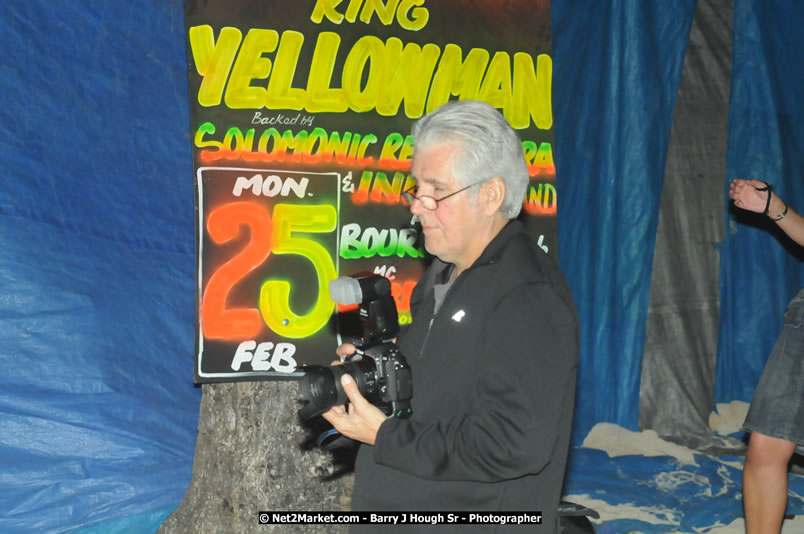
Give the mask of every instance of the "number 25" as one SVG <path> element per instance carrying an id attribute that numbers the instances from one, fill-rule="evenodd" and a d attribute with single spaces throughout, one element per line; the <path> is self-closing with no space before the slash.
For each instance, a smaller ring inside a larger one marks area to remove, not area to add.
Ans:
<path id="1" fill-rule="evenodd" d="M 273 219 L 263 206 L 250 202 L 233 202 L 211 211 L 207 221 L 207 232 L 215 243 L 222 244 L 234 239 L 239 235 L 242 224 L 249 228 L 250 239 L 244 248 L 212 274 L 202 297 L 201 315 L 204 337 L 211 339 L 251 339 L 258 336 L 264 322 L 277 334 L 291 338 L 309 337 L 325 325 L 335 306 L 328 295 L 327 284 L 337 276 L 331 256 L 323 246 L 313 240 L 292 236 L 293 232 L 321 233 L 334 231 L 337 221 L 337 213 L 332 205 L 307 206 L 280 204 L 275 206 Z M 296 315 L 289 307 L 290 283 L 277 280 L 264 282 L 260 291 L 258 308 L 226 308 L 226 298 L 235 284 L 266 261 L 271 252 L 278 254 L 299 254 L 312 262 L 316 272 L 319 292 L 317 300 L 312 310 L 304 316 Z"/>

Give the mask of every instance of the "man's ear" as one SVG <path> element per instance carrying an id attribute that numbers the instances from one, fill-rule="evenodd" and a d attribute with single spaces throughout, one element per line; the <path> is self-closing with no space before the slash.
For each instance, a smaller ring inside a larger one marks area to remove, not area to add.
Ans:
<path id="1" fill-rule="evenodd" d="M 488 216 L 498 212 L 505 198 L 506 188 L 504 181 L 499 177 L 495 177 L 490 180 L 484 185 L 483 190 L 484 210 Z"/>

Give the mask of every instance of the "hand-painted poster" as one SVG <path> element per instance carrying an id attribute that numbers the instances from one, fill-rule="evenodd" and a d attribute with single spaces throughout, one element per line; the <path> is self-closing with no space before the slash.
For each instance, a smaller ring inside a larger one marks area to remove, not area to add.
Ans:
<path id="1" fill-rule="evenodd" d="M 520 135 L 532 178 L 522 216 L 529 230 L 550 255 L 557 251 L 555 170 L 552 157 L 551 58 L 550 4 L 543 0 L 185 0 L 185 7 L 197 221 L 197 312 L 196 383 L 299 377 L 302 365 L 329 365 L 347 316 L 330 298 L 328 283 L 336 277 L 371 272 L 390 278 L 402 328 L 410 319 L 408 298 L 427 261 L 418 231 L 400 197 L 415 181 L 409 174 L 414 141 L 409 133 L 413 121 L 450 99 L 485 100 L 500 110 Z"/>

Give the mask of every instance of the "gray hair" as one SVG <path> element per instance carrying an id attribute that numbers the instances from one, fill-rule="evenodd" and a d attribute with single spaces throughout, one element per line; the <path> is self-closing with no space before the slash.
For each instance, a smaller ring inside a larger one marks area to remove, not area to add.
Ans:
<path id="1" fill-rule="evenodd" d="M 412 132 L 415 150 L 422 150 L 443 143 L 454 145 L 458 149 L 451 161 L 451 169 L 456 179 L 464 186 L 499 176 L 505 184 L 506 194 L 499 211 L 505 218 L 512 219 L 518 215 L 522 207 L 529 181 L 529 175 L 523 152 L 521 141 L 516 133 L 499 111 L 487 103 L 477 101 L 466 100 L 448 102 L 424 116 L 413 125 Z M 479 187 L 469 189 L 475 194 Z"/>

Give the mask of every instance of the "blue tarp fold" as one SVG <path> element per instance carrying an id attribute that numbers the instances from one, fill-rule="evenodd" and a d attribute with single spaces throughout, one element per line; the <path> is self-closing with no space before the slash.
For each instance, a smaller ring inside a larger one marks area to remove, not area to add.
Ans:
<path id="1" fill-rule="evenodd" d="M 616 0 L 604 2 L 584 2 L 582 11 L 575 2 L 552 2 L 554 70 L 555 149 L 558 197 L 559 261 L 575 296 L 581 322 L 581 352 L 574 440 L 578 444 L 597 421 L 609 421 L 636 431 L 638 423 L 640 364 L 644 345 L 651 270 L 666 157 L 674 104 L 696 1 L 642 2 Z"/>
<path id="2" fill-rule="evenodd" d="M 771 184 L 777 193 L 800 213 L 804 212 L 804 107 L 801 97 L 804 91 L 804 8 L 789 0 L 735 0 L 731 97 L 729 119 L 727 172 L 729 179 L 736 177 L 763 180 Z M 804 253 L 765 217 L 744 212 L 733 207 L 726 213 L 727 239 L 719 246 L 720 258 L 721 317 L 715 390 L 716 401 L 750 400 L 768 356 L 782 327 L 782 317 L 786 304 L 800 289 L 804 280 Z"/>
<path id="3" fill-rule="evenodd" d="M 151 532 L 181 499 L 190 479 L 201 391 L 192 385 L 194 301 L 193 195 L 182 9 L 177 4 L 105 2 L 13 2 L 5 5 L 0 25 L 5 60 L 0 67 L 2 173 L 0 179 L 0 407 L 0 532 L 65 532 L 117 518 L 138 517 L 138 532 L 151 520 Z"/>
<path id="4" fill-rule="evenodd" d="M 88 532 L 151 532 L 180 501 L 190 481 L 200 390 L 192 385 L 194 321 L 194 218 L 183 11 L 180 2 L 49 1 L 6 2 L 0 22 L 0 42 L 7 61 L 0 62 L 0 149 L 4 155 L 0 184 L 0 392 L 0 532 L 66 532 L 89 527 Z M 594 424 L 604 420 L 635 431 L 654 245 L 670 127 L 695 0 L 578 2 L 553 0 L 555 153 L 558 181 L 560 260 L 577 300 L 582 326 L 582 352 L 574 442 L 580 443 Z M 802 170 L 804 70 L 802 64 L 804 10 L 790 0 L 735 0 L 735 29 L 728 175 L 766 179 L 799 211 L 804 210 Z M 730 212 L 727 216 L 729 236 L 721 248 L 721 324 L 716 397 L 721 402 L 749 399 L 781 323 L 783 306 L 802 284 L 801 262 L 766 228 Z M 590 474 L 579 471 L 599 459 L 592 453 L 576 451 L 568 486 L 580 492 Z"/>

